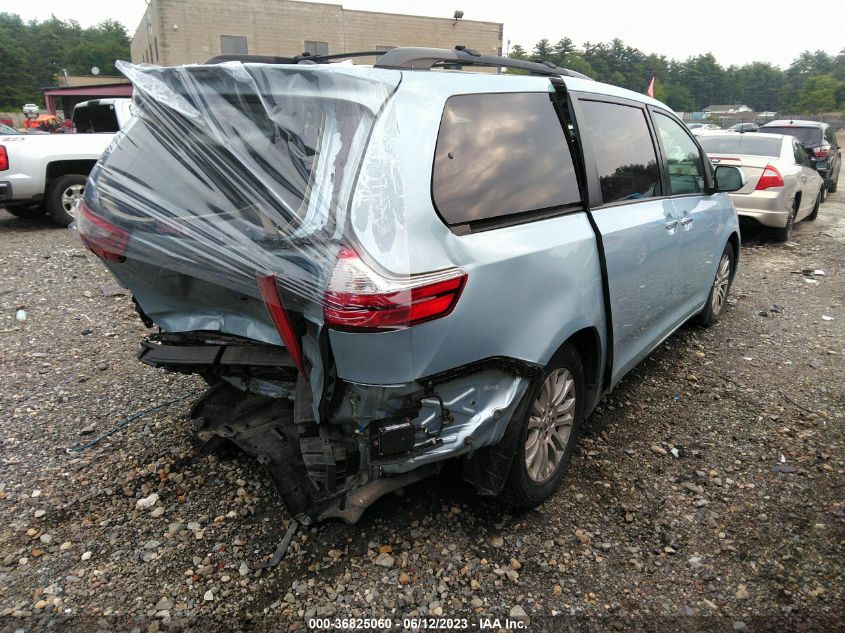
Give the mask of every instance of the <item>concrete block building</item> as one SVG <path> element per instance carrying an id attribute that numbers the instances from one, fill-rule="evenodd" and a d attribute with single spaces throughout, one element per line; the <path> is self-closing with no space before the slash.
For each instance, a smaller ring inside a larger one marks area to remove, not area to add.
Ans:
<path id="1" fill-rule="evenodd" d="M 304 53 L 327 54 L 367 50 L 386 50 L 399 46 L 421 46 L 451 48 L 459 44 L 476 49 L 483 54 L 501 55 L 503 28 L 502 23 L 349 10 L 338 4 L 327 4 L 294 0 L 149 0 L 148 6 L 131 42 L 132 62 L 171 65 L 203 62 L 219 54 L 258 54 L 288 56 Z M 372 64 L 374 58 L 364 58 L 355 61 Z"/>

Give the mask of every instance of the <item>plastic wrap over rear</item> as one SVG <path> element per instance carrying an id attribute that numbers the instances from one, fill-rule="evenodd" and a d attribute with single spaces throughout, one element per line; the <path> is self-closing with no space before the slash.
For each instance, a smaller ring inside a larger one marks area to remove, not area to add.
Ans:
<path id="1" fill-rule="evenodd" d="M 116 139 L 94 171 L 75 225 L 83 240 L 92 250 L 147 280 L 157 276 L 172 289 L 184 285 L 186 295 L 196 280 L 231 292 L 234 302 L 240 296 L 259 298 L 259 277 L 273 275 L 288 309 L 294 309 L 320 324 L 327 304 L 326 284 L 339 258 L 349 248 L 365 260 L 399 262 L 399 271 L 386 271 L 387 277 L 407 268 L 403 188 L 391 167 L 390 149 L 379 139 L 373 143 L 374 158 L 365 172 L 361 168 L 375 122 L 400 82 L 399 71 L 307 65 L 222 64 L 163 68 L 118 62 L 118 67 L 134 84 L 134 119 Z M 352 215 L 355 197 L 377 202 L 382 217 Z M 355 231 L 367 236 L 365 251 L 355 239 Z"/>

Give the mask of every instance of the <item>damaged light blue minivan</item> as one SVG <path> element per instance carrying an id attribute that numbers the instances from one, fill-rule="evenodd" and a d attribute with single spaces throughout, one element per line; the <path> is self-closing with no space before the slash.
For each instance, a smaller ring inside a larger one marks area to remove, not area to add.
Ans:
<path id="1" fill-rule="evenodd" d="M 735 167 L 713 167 L 681 121 L 661 102 L 550 65 L 485 56 L 459 46 L 456 50 L 397 48 L 382 55 L 374 65 L 336 65 L 327 58 L 230 57 L 200 65 L 166 68 L 120 64 L 135 86 L 136 117 L 116 139 L 93 172 L 75 223 L 82 241 L 133 294 L 140 319 L 159 330 L 141 342 L 140 361 L 163 370 L 199 374 L 211 385 L 193 409 L 196 437 L 203 441 L 230 440 L 263 463 L 291 514 L 306 524 L 332 517 L 354 522 L 377 497 L 437 472 L 446 459 L 461 458 L 464 478 L 482 493 L 519 507 L 535 506 L 554 493 L 565 473 L 584 419 L 620 378 L 687 320 L 712 325 L 724 310 L 740 252 L 737 217 L 726 193 L 741 188 L 744 176 Z M 520 69 L 523 74 L 489 72 L 491 68 Z"/>

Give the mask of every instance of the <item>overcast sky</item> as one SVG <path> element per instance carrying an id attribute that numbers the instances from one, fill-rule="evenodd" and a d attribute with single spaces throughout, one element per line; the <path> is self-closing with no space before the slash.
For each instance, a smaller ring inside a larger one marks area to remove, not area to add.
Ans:
<path id="1" fill-rule="evenodd" d="M 345 8 L 450 17 L 459 9 L 464 11 L 464 18 L 504 22 L 504 39 L 530 50 L 539 39 L 546 38 L 554 42 L 567 35 L 580 47 L 585 41 L 606 42 L 616 37 L 648 53 L 656 53 L 679 59 L 711 51 L 723 66 L 766 60 L 785 68 L 804 49 L 821 49 L 835 55 L 845 47 L 845 0 L 833 0 L 822 4 L 781 0 L 753 3 L 730 0 L 655 2 L 612 0 L 563 1 L 559 0 L 507 2 L 484 0 L 347 0 L 342 3 Z M 0 11 L 18 13 L 24 19 L 43 19 L 52 13 L 62 19 L 75 19 L 85 27 L 107 18 L 118 19 L 133 34 L 144 12 L 146 0 L 120 0 L 113 2 L 98 0 L 0 0 Z"/>

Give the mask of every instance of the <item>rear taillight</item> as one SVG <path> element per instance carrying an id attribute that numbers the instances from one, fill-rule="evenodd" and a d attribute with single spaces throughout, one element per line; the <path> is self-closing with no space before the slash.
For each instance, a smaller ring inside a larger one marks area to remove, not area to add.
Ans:
<path id="1" fill-rule="evenodd" d="M 764 190 L 773 187 L 781 187 L 785 185 L 781 174 L 776 168 L 770 165 L 767 165 L 764 170 L 756 186 L 756 190 Z"/>
<path id="2" fill-rule="evenodd" d="M 454 310 L 467 280 L 467 273 L 457 268 L 399 278 L 390 277 L 373 270 L 352 248 L 341 248 L 325 294 L 324 317 L 326 325 L 340 329 L 355 330 L 378 330 L 402 328 L 447 316 Z"/>
<path id="3" fill-rule="evenodd" d="M 830 152 L 830 146 L 822 146 L 813 149 L 814 155 L 818 158 L 825 158 L 829 156 Z"/>
<path id="4" fill-rule="evenodd" d="M 0 145 L 0 171 L 4 171 L 9 169 L 9 163 L 7 151 L 5 146 Z"/>
<path id="5" fill-rule="evenodd" d="M 129 233 L 105 219 L 95 214 L 84 202 L 80 201 L 77 211 L 76 220 L 76 228 L 83 243 L 96 255 L 109 261 L 120 262 L 125 261 L 125 255 L 129 237 Z"/>
<path id="6" fill-rule="evenodd" d="M 283 342 L 300 373 L 305 375 L 300 344 L 282 300 L 279 288 L 277 276 L 273 274 L 258 275 L 257 280 L 261 295 L 270 316 Z"/>

